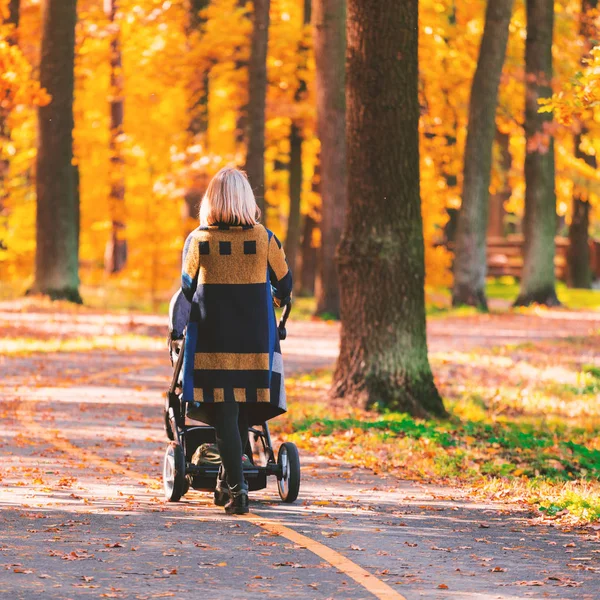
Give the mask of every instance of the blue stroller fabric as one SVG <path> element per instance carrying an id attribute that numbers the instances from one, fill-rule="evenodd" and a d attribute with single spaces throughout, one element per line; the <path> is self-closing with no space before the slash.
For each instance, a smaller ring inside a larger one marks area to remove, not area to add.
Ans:
<path id="1" fill-rule="evenodd" d="M 184 333 L 189 321 L 191 308 L 191 304 L 184 295 L 180 288 L 173 296 L 171 299 L 169 307 L 169 331 L 171 335 L 171 339 L 175 340 L 183 338 Z"/>

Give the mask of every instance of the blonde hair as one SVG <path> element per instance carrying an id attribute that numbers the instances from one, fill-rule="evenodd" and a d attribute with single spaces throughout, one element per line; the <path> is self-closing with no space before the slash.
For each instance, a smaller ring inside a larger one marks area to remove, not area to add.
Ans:
<path id="1" fill-rule="evenodd" d="M 247 177 L 245 173 L 233 167 L 224 167 L 211 179 L 200 205 L 199 217 L 201 226 L 208 226 L 220 223 L 232 225 L 257 225 L 260 217 L 260 211 L 256 203 L 255 197 Z"/>

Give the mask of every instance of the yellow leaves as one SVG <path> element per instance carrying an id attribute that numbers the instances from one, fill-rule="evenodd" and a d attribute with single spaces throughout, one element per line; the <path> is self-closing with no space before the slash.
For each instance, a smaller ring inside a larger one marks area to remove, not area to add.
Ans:
<path id="1" fill-rule="evenodd" d="M 594 118 L 599 114 L 600 104 L 600 44 L 591 50 L 589 57 L 584 59 L 584 68 L 568 81 L 563 84 L 561 89 L 548 100 L 541 103 L 540 112 L 555 112 L 555 119 L 565 125 L 571 125 L 574 119 L 579 119 L 591 113 Z"/>

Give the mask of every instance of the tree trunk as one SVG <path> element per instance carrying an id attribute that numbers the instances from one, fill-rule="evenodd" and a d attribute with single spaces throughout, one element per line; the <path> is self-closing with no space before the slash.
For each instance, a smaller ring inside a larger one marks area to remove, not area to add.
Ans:
<path id="1" fill-rule="evenodd" d="M 322 212 L 321 225 L 321 245 L 319 253 L 319 265 L 316 290 L 317 300 L 317 312 L 338 318 L 340 313 L 340 296 L 337 271 L 335 261 L 335 253 L 342 233 L 347 194 L 346 185 L 346 154 L 345 131 L 346 123 L 345 68 L 346 36 L 345 28 L 346 10 L 346 0 L 315 0 L 313 14 L 316 73 L 317 130 L 321 143 L 320 160 Z"/>
<path id="2" fill-rule="evenodd" d="M 238 112 L 236 120 L 236 143 L 241 146 L 246 146 L 246 154 L 247 152 L 248 118 L 248 103 L 240 106 Z M 238 9 L 241 9 L 245 18 L 251 20 L 252 13 L 246 9 L 250 5 L 244 0 L 237 0 L 236 4 Z M 248 60 L 237 59 L 235 62 L 235 68 L 237 72 L 243 69 L 248 69 Z M 241 50 L 238 46 L 237 51 Z"/>
<path id="3" fill-rule="evenodd" d="M 575 190 L 573 197 L 571 223 L 569 229 L 569 245 L 567 257 L 568 263 L 568 286 L 574 288 L 591 289 L 592 275 L 590 261 L 590 253 L 588 232 L 589 228 L 590 204 L 587 198 L 582 198 L 581 190 Z M 595 158 L 585 154 L 585 157 L 578 156 L 578 158 Z M 585 161 L 589 163 L 592 161 Z"/>
<path id="4" fill-rule="evenodd" d="M 300 225 L 302 186 L 303 178 L 302 149 L 303 139 L 301 130 L 297 124 L 293 122 L 291 126 L 290 135 L 289 185 L 289 191 L 290 205 L 285 246 L 285 251 L 288 263 L 293 273 L 295 270 L 300 240 Z"/>
<path id="5" fill-rule="evenodd" d="M 590 289 L 593 278 L 590 261 L 589 236 L 589 216 L 590 212 L 589 195 L 586 190 L 575 184 L 573 193 L 571 224 L 569 228 L 568 275 L 568 287 Z M 597 40 L 597 32 L 594 19 L 590 14 L 592 10 L 597 8 L 598 0 L 582 0 L 580 23 L 580 32 L 584 42 L 584 51 L 581 58 L 587 57 L 593 44 L 592 40 Z M 597 166 L 596 156 L 586 154 L 581 148 L 582 137 L 588 135 L 589 131 L 585 124 L 581 122 L 581 133 L 575 136 L 575 156 L 594 168 Z"/>
<path id="6" fill-rule="evenodd" d="M 200 83 L 194 81 L 194 85 L 191 91 L 190 112 L 190 118 L 188 130 L 193 137 L 206 134 L 208 127 L 208 109 L 209 87 L 209 78 L 210 70 L 205 70 L 204 72 L 197 74 L 200 79 Z M 206 19 L 200 14 L 210 5 L 210 0 L 189 0 L 189 5 L 187 29 L 187 35 L 190 36 L 195 33 L 200 33 L 206 24 Z"/>
<path id="7" fill-rule="evenodd" d="M 446 412 L 433 380 L 427 354 L 424 289 L 424 244 L 422 226 L 419 173 L 418 26 L 418 0 L 365 2 L 361 0 L 348 0 L 347 138 L 348 158 L 348 200 L 345 225 L 338 252 L 339 275 L 341 290 L 341 350 L 334 376 L 333 393 L 350 401 L 409 413 L 418 417 L 445 416 Z"/>
<path id="8" fill-rule="evenodd" d="M 494 145 L 499 155 L 497 167 L 501 177 L 501 187 L 495 193 L 490 195 L 489 216 L 488 220 L 487 233 L 488 237 L 505 237 L 504 224 L 505 211 L 504 204 L 510 199 L 512 192 L 509 181 L 509 174 L 512 163 L 512 158 L 509 148 L 510 137 L 508 133 L 504 133 L 496 129 Z"/>
<path id="9" fill-rule="evenodd" d="M 551 129 L 552 113 L 539 113 L 539 99 L 551 97 L 552 59 L 552 47 L 554 12 L 553 0 L 527 0 L 527 34 L 525 56 L 526 87 L 525 114 L 526 153 L 525 162 L 525 210 L 523 223 L 524 233 L 524 261 L 520 292 L 514 305 L 523 306 L 535 303 L 551 306 L 560 305 L 555 290 L 555 238 L 557 226 L 555 183 L 554 141 Z"/>
<path id="10" fill-rule="evenodd" d="M 76 15 L 76 0 L 47 0 L 43 13 L 43 28 L 41 48 L 40 81 L 53 98 L 49 105 L 39 108 L 39 122 L 36 187 L 37 195 L 36 259 L 35 280 L 32 291 L 49 295 L 53 299 L 62 298 L 80 303 L 78 265 L 78 211 L 75 185 L 76 174 L 73 165 L 73 136 L 74 51 Z"/>
<path id="11" fill-rule="evenodd" d="M 298 261 L 298 251 L 300 242 L 301 208 L 303 177 L 302 149 L 303 143 L 303 123 L 301 119 L 292 120 L 290 131 L 289 188 L 290 207 L 289 212 L 285 248 L 288 263 L 294 272 Z M 309 47 L 305 40 L 304 30 L 298 48 L 298 52 L 301 58 L 300 63 L 300 68 L 306 68 L 308 56 Z M 300 79 L 294 98 L 295 102 L 299 103 L 303 101 L 307 92 L 306 80 Z M 304 10 L 303 27 L 309 26 L 311 19 L 311 0 L 304 0 Z"/>
<path id="12" fill-rule="evenodd" d="M 122 64 L 121 56 L 119 27 L 115 19 L 118 9 L 118 0 L 104 0 L 104 7 L 105 13 L 110 22 L 111 31 L 110 64 L 110 93 L 109 100 L 111 117 L 110 148 L 110 185 L 111 183 L 109 203 L 112 225 L 111 235 L 105 250 L 105 271 L 110 274 L 118 273 L 125 267 L 127 260 L 127 248 L 125 214 L 125 183 L 124 160 L 121 154 L 121 137 L 123 133 L 124 109 Z"/>
<path id="13" fill-rule="evenodd" d="M 318 229 L 318 224 L 319 216 L 308 213 L 304 218 L 301 248 L 301 254 L 299 267 L 300 269 L 299 277 L 295 277 L 295 293 L 300 296 L 313 296 L 315 293 L 315 286 L 318 264 L 318 249 L 313 242 L 315 233 Z M 320 197 L 320 187 L 321 183 L 320 168 L 320 156 L 317 154 L 312 183 L 312 193 Z"/>
<path id="14" fill-rule="evenodd" d="M 267 54 L 268 48 L 270 0 L 254 0 L 253 25 L 249 66 L 249 93 L 247 110 L 248 120 L 248 143 L 245 169 L 255 194 L 258 205 L 263 215 L 262 222 L 267 223 L 266 205 L 264 197 L 265 189 L 265 167 L 264 163 L 265 143 L 265 118 L 267 83 Z"/>
<path id="15" fill-rule="evenodd" d="M 17 28 L 19 27 L 20 13 L 20 0 L 9 0 L 8 7 L 8 17 L 4 20 L 5 24 L 12 24 L 14 28 L 13 32 L 9 41 L 9 43 L 17 43 L 17 39 L 18 35 Z"/>
<path id="16" fill-rule="evenodd" d="M 301 247 L 300 272 L 300 277 L 296 279 L 295 287 L 299 296 L 314 296 L 318 254 L 317 248 L 313 244 L 313 236 L 314 232 L 317 228 L 317 224 L 314 218 L 308 213 L 304 218 L 303 234 Z"/>
<path id="17" fill-rule="evenodd" d="M 189 116 L 188 131 L 195 144 L 200 139 L 204 152 L 208 150 L 208 133 L 209 84 L 210 68 L 201 73 L 197 73 L 190 83 L 189 98 Z M 210 0 L 189 0 L 186 34 L 190 40 L 196 34 L 201 34 L 207 20 L 201 14 L 210 4 Z M 198 220 L 199 205 L 206 189 L 206 176 L 194 177 L 184 196 L 187 210 L 187 216 L 191 219 Z"/>
<path id="18" fill-rule="evenodd" d="M 481 44 L 478 62 L 472 85 L 469 112 L 468 130 L 464 158 L 464 178 L 462 204 L 458 219 L 454 268 L 453 305 L 472 305 L 487 310 L 487 302 L 485 294 L 486 258 L 486 236 L 493 141 L 495 132 L 495 120 L 499 82 L 505 57 L 513 0 L 488 0 L 484 31 Z"/>

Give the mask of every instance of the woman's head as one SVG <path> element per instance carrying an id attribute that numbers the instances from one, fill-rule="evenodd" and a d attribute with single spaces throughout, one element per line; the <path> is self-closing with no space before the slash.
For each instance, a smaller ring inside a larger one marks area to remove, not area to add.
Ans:
<path id="1" fill-rule="evenodd" d="M 218 172 L 210 182 L 201 203 L 199 216 L 201 225 L 207 226 L 219 223 L 234 225 L 256 225 L 260 216 L 260 211 L 258 207 L 251 187 L 245 173 L 232 167 L 225 167 Z"/>

